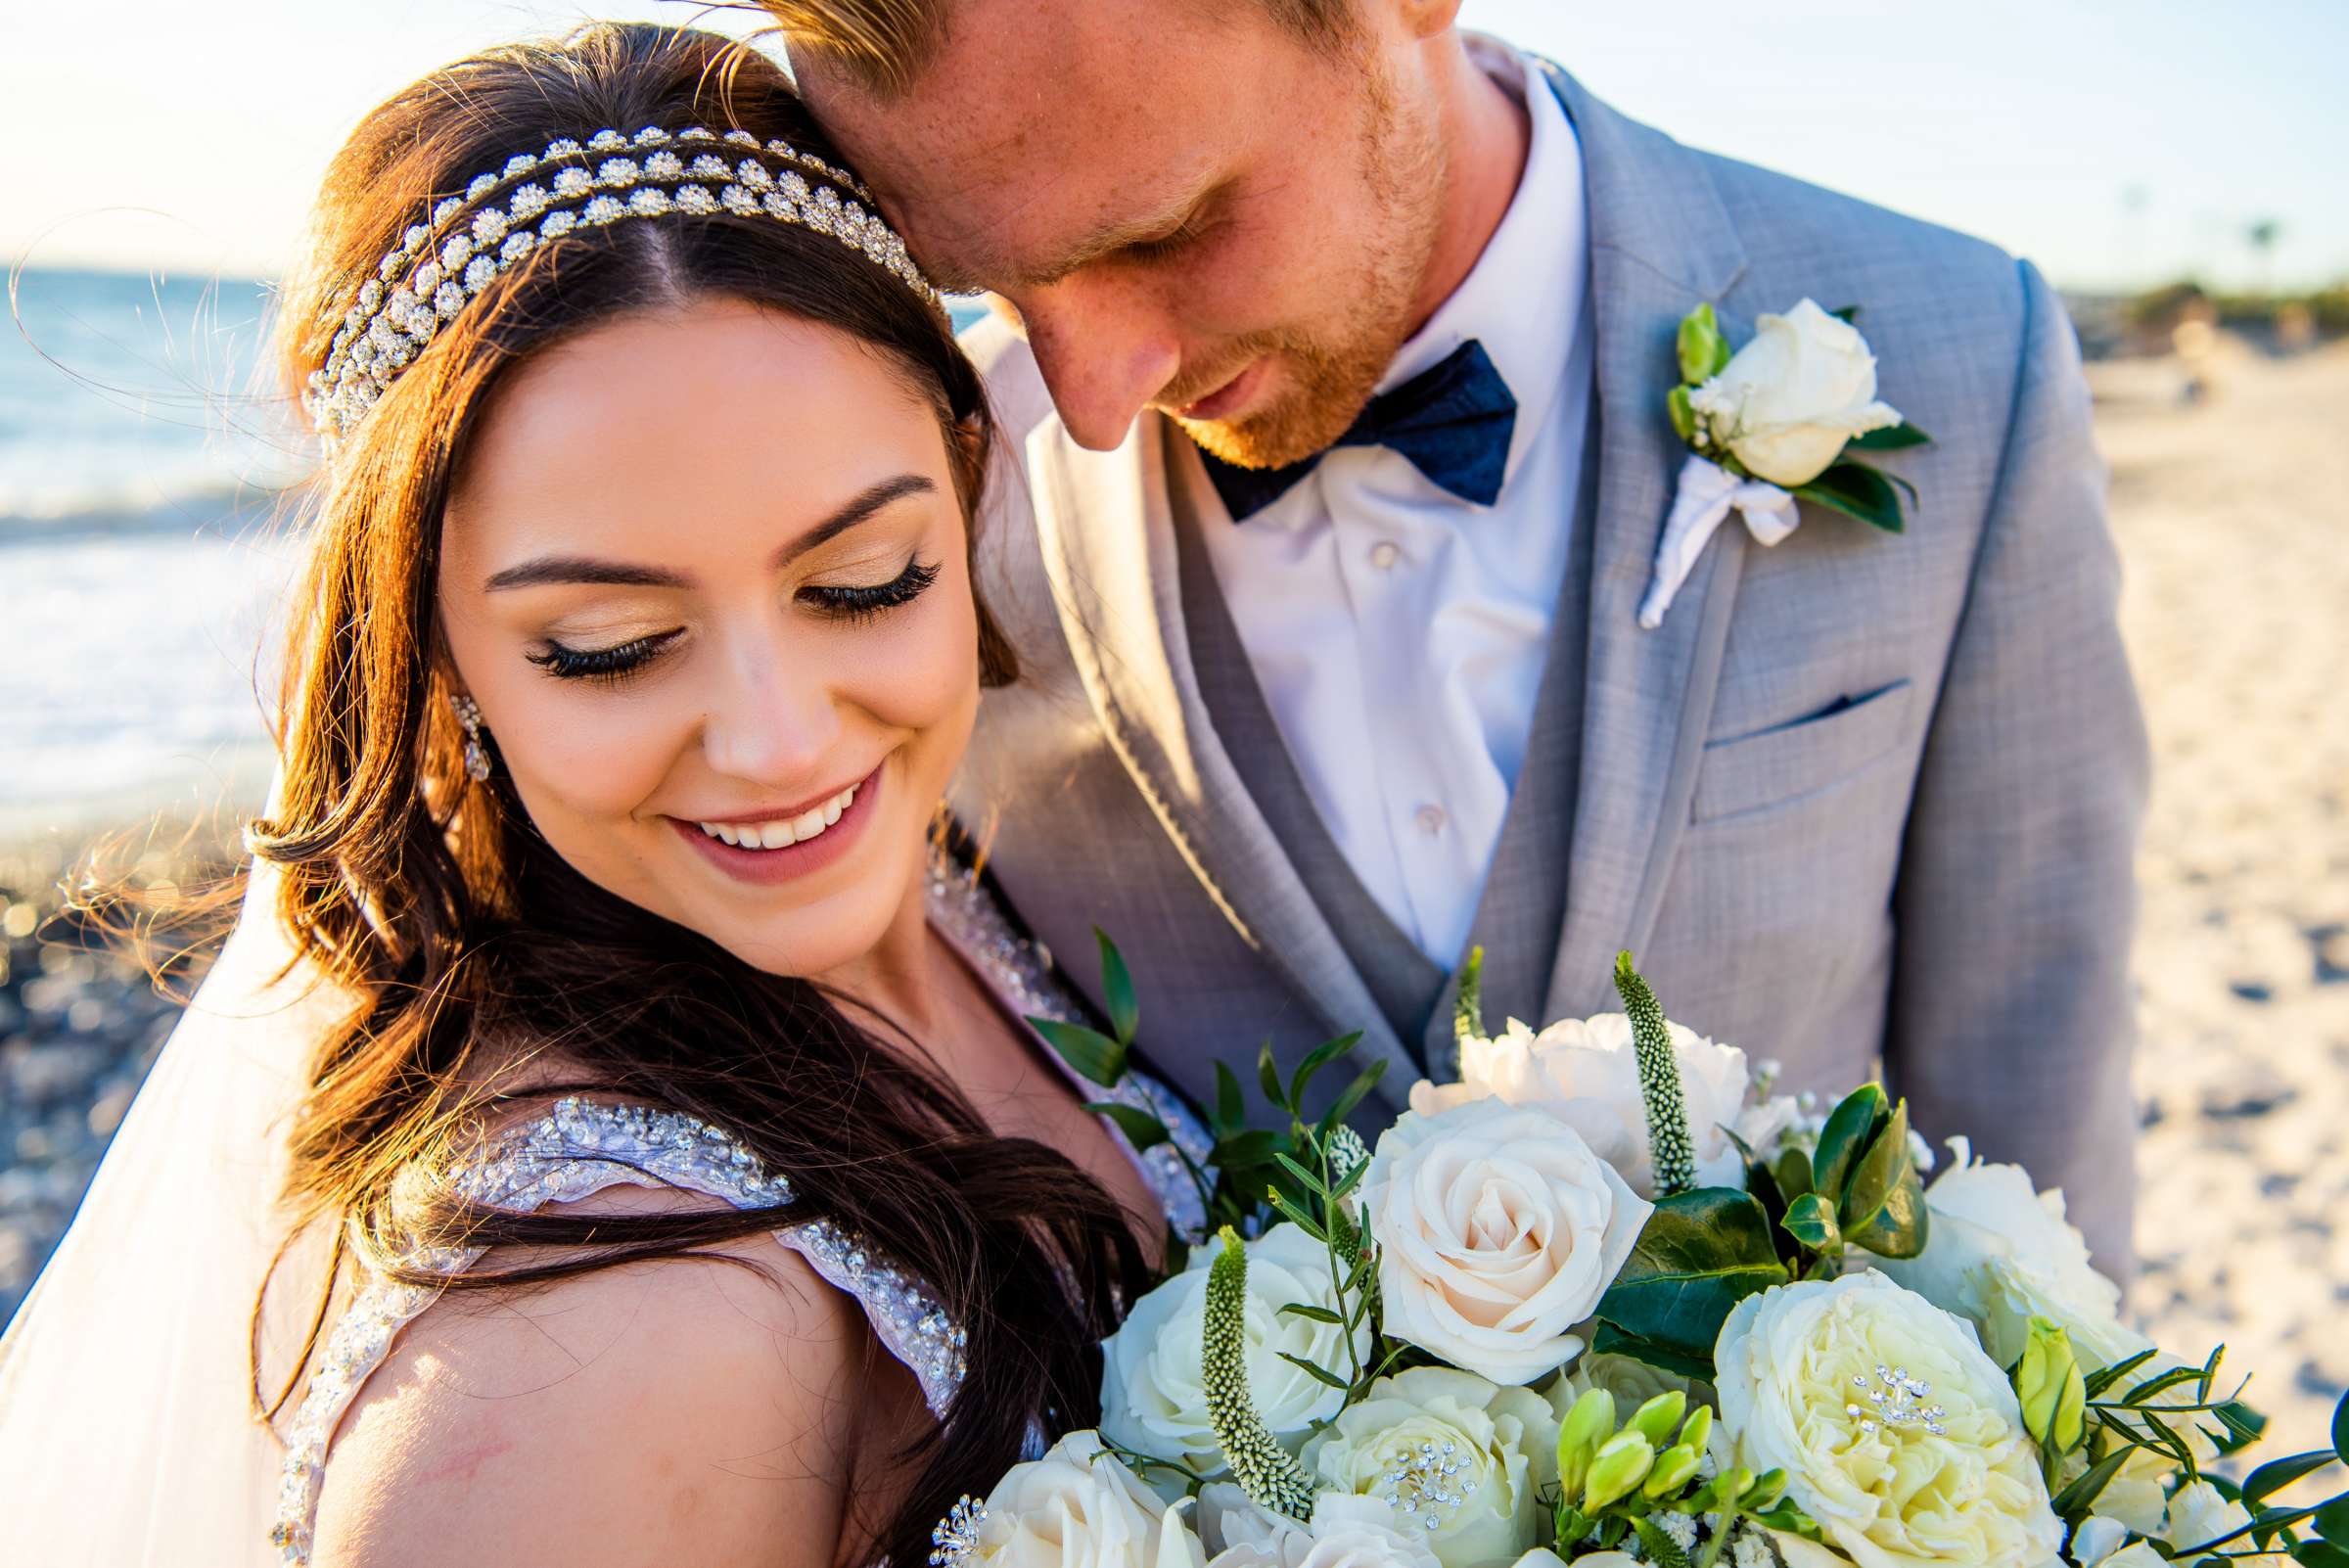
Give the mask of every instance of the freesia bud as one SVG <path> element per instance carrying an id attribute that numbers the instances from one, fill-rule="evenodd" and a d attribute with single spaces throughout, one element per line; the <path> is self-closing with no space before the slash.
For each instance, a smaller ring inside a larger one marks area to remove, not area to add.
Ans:
<path id="1" fill-rule="evenodd" d="M 2065 1328 L 2050 1319 L 2036 1315 L 2029 1320 L 2027 1345 L 2013 1376 L 2026 1429 L 2042 1449 L 2058 1454 L 2070 1452 L 2084 1442 L 2086 1397 L 2084 1379 Z"/>
<path id="2" fill-rule="evenodd" d="M 1696 1450 L 1676 1445 L 1659 1455 L 1642 1488 L 1642 1494 L 1652 1501 L 1679 1491 L 1697 1471 L 1700 1457 Z"/>
<path id="3" fill-rule="evenodd" d="M 1626 1423 L 1626 1429 L 1637 1431 L 1647 1438 L 1652 1448 L 1661 1449 L 1668 1446 L 1685 1411 L 1686 1400 L 1684 1393 L 1674 1391 L 1654 1397 L 1644 1403 Z"/>
<path id="4" fill-rule="evenodd" d="M 1707 1452 L 1713 1418 L 1712 1410 L 1708 1407 L 1699 1406 L 1689 1413 L 1680 1433 L 1677 1444 L 1691 1449 L 1701 1455 Z"/>
<path id="5" fill-rule="evenodd" d="M 1616 1431 L 1615 1404 L 1610 1391 L 1593 1387 L 1582 1395 L 1570 1409 L 1561 1425 L 1557 1448 L 1562 1497 L 1573 1498 L 1582 1488 L 1597 1447 Z"/>
<path id="6" fill-rule="evenodd" d="M 1650 1471 L 1654 1458 L 1653 1450 L 1645 1435 L 1627 1428 L 1600 1446 L 1590 1464 L 1584 1495 L 1583 1511 L 1591 1515 L 1637 1488 Z"/>
<path id="7" fill-rule="evenodd" d="M 1754 1480 L 1742 1500 L 1743 1507 L 1755 1512 L 1767 1511 L 1778 1501 L 1786 1488 L 1788 1478 L 1784 1468 L 1773 1468 Z"/>
<path id="8" fill-rule="evenodd" d="M 1677 350 L 1682 382 L 1691 385 L 1701 384 L 1724 368 L 1731 356 L 1726 340 L 1721 333 L 1712 304 L 1705 302 L 1698 305 L 1683 318 L 1678 330 Z"/>
<path id="9" fill-rule="evenodd" d="M 1698 424 L 1688 389 L 1684 385 L 1673 389 L 1667 395 L 1667 410 L 1675 432 L 1682 441 L 1694 441 Z"/>

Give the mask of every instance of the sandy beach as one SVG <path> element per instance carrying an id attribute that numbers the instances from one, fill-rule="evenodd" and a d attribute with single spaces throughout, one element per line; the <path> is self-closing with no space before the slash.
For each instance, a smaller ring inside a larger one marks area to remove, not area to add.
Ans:
<path id="1" fill-rule="evenodd" d="M 2247 1397 L 2272 1414 L 2282 1452 L 2313 1445 L 2349 1377 L 2349 1338 L 2333 1328 L 2349 1298 L 2349 707 L 2338 692 L 2349 671 L 2349 345 L 2279 361 L 2222 342 L 2206 398 L 2188 406 L 2175 360 L 2120 360 L 2092 367 L 2102 442 L 2113 469 L 2113 525 L 2128 570 L 2124 612 L 2157 758 L 2137 964 L 2142 996 L 2140 1271 L 2131 1304 L 2169 1350 L 2195 1354 L 2224 1337 L 2234 1372 L 2258 1374 Z M 58 906 L 54 882 L 77 847 L 55 837 L 0 849 L 0 1322 L 12 1313 L 58 1236 L 174 1013 L 127 963 L 46 922 Z M 139 867 L 142 880 L 188 875 L 160 848 Z"/>

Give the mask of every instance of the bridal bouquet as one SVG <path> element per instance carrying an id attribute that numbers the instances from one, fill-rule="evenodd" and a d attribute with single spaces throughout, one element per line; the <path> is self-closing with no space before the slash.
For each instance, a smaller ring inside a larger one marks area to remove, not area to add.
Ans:
<path id="1" fill-rule="evenodd" d="M 944 1568 L 1587 1568 L 1819 1565 L 2124 1568 L 2252 1559 L 2349 1568 L 2349 1495 L 2288 1507 L 2276 1495 L 2349 1457 L 2349 1400 L 2335 1415 L 2330 1447 L 2270 1461 L 2232 1483 L 2212 1466 L 2259 1438 L 2262 1419 L 2219 1383 L 2220 1352 L 2193 1362 L 2171 1358 L 2122 1325 L 2117 1287 L 2094 1271 L 2058 1193 L 2037 1193 L 2022 1169 L 1975 1162 L 1964 1143 L 1928 1187 L 1932 1157 L 1877 1084 L 1862 1085 L 1831 1108 L 1772 1093 L 1773 1073 L 1667 1019 L 1625 954 L 1615 974 L 1625 1012 L 1487 1035 L 1470 963 L 1458 1020 L 1460 1083 L 1414 1086 L 1408 1111 L 1368 1148 L 1344 1123 L 1377 1077 L 1359 1077 L 1317 1117 L 1305 1110 L 1308 1087 L 1353 1041 L 1324 1044 L 1284 1080 L 1266 1051 L 1257 1077 L 1287 1130 L 1250 1129 L 1238 1078 L 1220 1068 L 1213 1167 L 1194 1166 L 1213 1239 L 1185 1254 L 1106 1345 L 1099 1429 L 1072 1433 L 940 1524 L 933 1562 Z M 1136 1024 L 1126 968 L 1104 940 L 1114 1036 L 1050 1025 L 1054 1043 L 1094 1080 L 1115 1085 Z M 1113 1110 L 1137 1144 L 1168 1136 L 1146 1114 Z"/>

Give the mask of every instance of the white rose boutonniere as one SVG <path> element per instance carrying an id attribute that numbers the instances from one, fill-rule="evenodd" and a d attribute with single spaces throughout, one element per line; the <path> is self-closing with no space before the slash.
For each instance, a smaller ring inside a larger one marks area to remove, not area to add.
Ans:
<path id="1" fill-rule="evenodd" d="M 1195 1250 L 1187 1269 L 1145 1295 L 1104 1346 L 1101 1432 L 1125 1450 L 1186 1465 L 1199 1475 L 1215 1474 L 1223 1466 L 1207 1408 L 1202 1338 L 1213 1248 Z M 1249 1263 L 1241 1332 L 1247 1380 L 1259 1415 L 1274 1437 L 1296 1443 L 1313 1423 L 1336 1413 L 1345 1393 L 1314 1378 L 1282 1353 L 1324 1367 L 1346 1365 L 1343 1327 L 1281 1310 L 1292 1304 L 1327 1311 L 1341 1306 L 1326 1245 L 1285 1222 L 1245 1244 Z M 1365 1318 L 1354 1331 L 1356 1358 L 1368 1358 L 1373 1330 Z"/>
<path id="2" fill-rule="evenodd" d="M 2056 1562 L 2063 1536 L 2013 1389 L 1965 1323 L 1874 1271 L 1775 1287 L 1741 1300 L 1726 1320 L 1715 1348 L 1721 1421 L 1731 1462 L 1761 1471 L 1783 1467 L 1789 1496 L 1820 1528 L 1826 1543 L 1865 1568 L 1919 1568 L 1930 1563 L 1985 1568 L 2036 1568 Z"/>
<path id="3" fill-rule="evenodd" d="M 1652 584 L 1638 611 L 1641 626 L 1656 627 L 1713 533 L 1732 511 L 1739 513 L 1760 544 L 1779 544 L 1798 525 L 1797 501 L 1809 501 L 1895 533 L 1905 527 L 1900 491 L 1913 489 L 1898 477 L 1842 456 L 1849 449 L 1889 450 L 1925 443 L 1929 438 L 1876 396 L 1876 360 L 1851 318 L 1857 311 L 1828 312 L 1807 298 L 1785 313 L 1758 315 L 1754 340 L 1732 354 L 1710 304 L 1699 304 L 1680 325 L 1677 346 L 1681 381 L 1667 397 L 1673 429 L 1691 449 L 1660 543 Z"/>
<path id="4" fill-rule="evenodd" d="M 1378 1275 L 1388 1334 L 1497 1383 L 1529 1383 L 1563 1365 L 1585 1348 L 1571 1328 L 1588 1318 L 1628 1259 L 1652 1209 L 1569 1125 L 1547 1111 L 1485 1098 L 1429 1116 L 1410 1111 L 1381 1137 L 1362 1185 L 1367 1227 L 1381 1249 Z"/>

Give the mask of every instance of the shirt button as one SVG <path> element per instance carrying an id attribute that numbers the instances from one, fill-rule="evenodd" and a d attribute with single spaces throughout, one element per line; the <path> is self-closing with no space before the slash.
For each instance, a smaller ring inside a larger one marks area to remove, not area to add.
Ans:
<path id="1" fill-rule="evenodd" d="M 1382 572 L 1391 570 L 1401 561 L 1402 553 L 1396 543 L 1385 541 L 1377 544 L 1370 552 L 1369 559 L 1374 568 Z"/>
<path id="2" fill-rule="evenodd" d="M 1415 825 L 1427 836 L 1433 837 L 1441 833 L 1447 823 L 1447 814 L 1441 807 L 1431 804 L 1419 807 L 1414 814 Z"/>

